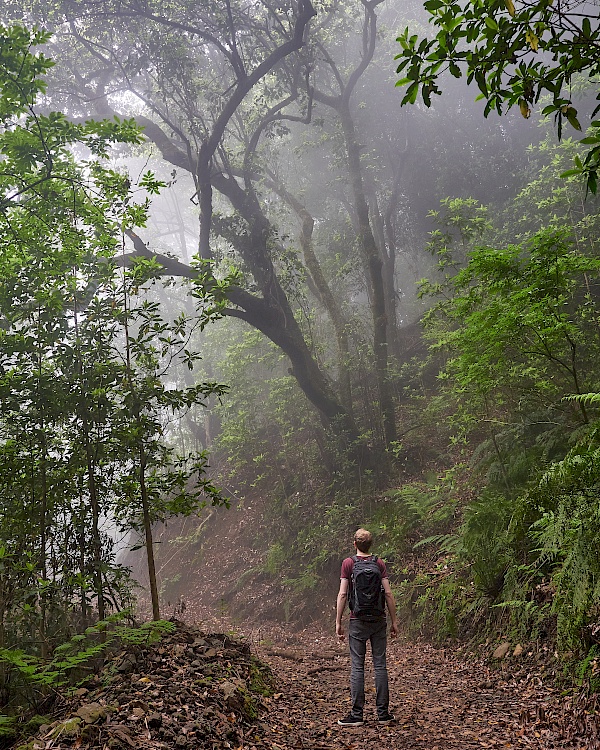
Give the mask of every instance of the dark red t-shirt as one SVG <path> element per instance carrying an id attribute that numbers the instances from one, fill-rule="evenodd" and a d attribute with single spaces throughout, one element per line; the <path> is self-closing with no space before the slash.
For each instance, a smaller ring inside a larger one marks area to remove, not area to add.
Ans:
<path id="1" fill-rule="evenodd" d="M 351 584 L 354 561 L 351 556 L 343 561 L 341 569 L 341 579 L 347 579 Z M 377 558 L 377 564 L 381 572 L 382 578 L 388 578 L 386 566 L 384 562 L 379 558 Z M 351 611 L 350 618 L 354 618 L 354 614 Z M 366 559 L 373 557 L 371 554 L 370 556 L 361 559 Z"/>

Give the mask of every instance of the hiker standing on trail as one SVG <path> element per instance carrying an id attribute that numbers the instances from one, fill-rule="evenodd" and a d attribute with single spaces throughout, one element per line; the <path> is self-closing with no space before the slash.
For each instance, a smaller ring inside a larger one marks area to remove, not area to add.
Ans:
<path id="1" fill-rule="evenodd" d="M 389 581 L 385 563 L 369 551 L 372 545 L 373 538 L 370 532 L 362 528 L 357 530 L 354 536 L 355 555 L 344 560 L 341 569 L 341 579 L 336 608 L 336 633 L 341 642 L 344 637 L 342 618 L 347 601 L 351 612 L 349 624 L 349 646 L 351 658 L 351 710 L 348 716 L 338 721 L 341 726 L 363 726 L 363 711 L 365 699 L 364 682 L 364 667 L 367 641 L 370 641 L 375 677 L 377 714 L 379 722 L 387 723 L 395 719 L 389 711 L 389 699 L 388 676 L 386 663 L 387 627 L 385 609 L 386 603 L 391 619 L 391 637 L 396 637 L 398 633 L 395 602 Z"/>

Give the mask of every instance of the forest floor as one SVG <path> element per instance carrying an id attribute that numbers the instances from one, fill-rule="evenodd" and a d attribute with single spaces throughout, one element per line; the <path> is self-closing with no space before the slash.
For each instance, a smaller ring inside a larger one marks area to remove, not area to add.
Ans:
<path id="1" fill-rule="evenodd" d="M 389 643 L 388 660 L 393 721 L 382 726 L 376 721 L 372 669 L 366 669 L 367 702 L 364 726 L 352 728 L 338 726 L 337 720 L 349 712 L 349 660 L 346 646 L 316 625 L 292 634 L 279 625 L 264 623 L 260 632 L 213 634 L 210 622 L 206 630 L 177 621 L 175 630 L 159 642 L 128 646 L 110 655 L 101 672 L 86 679 L 83 685 L 57 703 L 52 717 L 45 718 L 34 737 L 23 737 L 13 746 L 21 750 L 330 750 L 467 750 L 471 748 L 594 750 L 600 749 L 597 700 L 563 695 L 551 680 L 545 681 L 542 667 L 532 670 L 525 651 L 522 662 L 511 664 L 508 656 L 495 668 L 457 647 L 441 648 L 402 637 Z"/>
<path id="2" fill-rule="evenodd" d="M 517 748 L 591 750 L 599 748 L 600 723 L 596 718 L 596 701 L 564 694 L 550 681 L 544 682 L 544 667 L 533 668 L 525 653 L 523 663 L 507 663 L 497 668 L 487 664 L 486 659 L 467 654 L 459 647 L 439 648 L 402 637 L 388 643 L 388 665 L 392 711 L 397 720 L 387 725 L 377 723 L 375 708 L 374 676 L 367 652 L 365 724 L 357 728 L 343 728 L 336 721 L 349 713 L 349 659 L 346 643 L 340 644 L 332 635 L 315 625 L 293 635 L 275 624 L 268 636 L 268 626 L 263 626 L 257 642 L 257 632 L 247 634 L 253 651 L 270 666 L 275 677 L 275 695 L 265 699 L 256 735 L 249 738 L 247 747 L 274 750 L 462 750 L 468 748 Z"/>
<path id="3" fill-rule="evenodd" d="M 393 723 L 380 726 L 376 720 L 373 671 L 367 653 L 365 725 L 356 729 L 337 726 L 337 720 L 350 712 L 348 643 L 338 643 L 334 633 L 334 605 L 340 569 L 331 570 L 331 586 L 305 608 L 285 612 L 290 624 L 281 624 L 286 595 L 276 578 L 259 574 L 266 554 L 261 539 L 268 524 L 261 501 L 252 500 L 212 517 L 200 546 L 194 542 L 164 553 L 163 582 L 174 581 L 164 616 L 174 615 L 211 632 L 232 632 L 242 637 L 256 656 L 271 667 L 275 681 L 273 696 L 262 698 L 258 721 L 244 735 L 243 743 L 231 746 L 233 750 L 420 750 L 465 750 L 469 748 L 534 748 L 538 750 L 600 750 L 600 709 L 595 699 L 559 687 L 556 680 L 560 667 L 549 646 L 539 643 L 525 645 L 520 656 L 513 655 L 515 643 L 501 660 L 491 657 L 499 643 L 490 643 L 475 654 L 456 642 L 441 648 L 404 634 L 388 645 L 388 663 Z M 246 575 L 251 569 L 258 572 L 252 579 Z"/>

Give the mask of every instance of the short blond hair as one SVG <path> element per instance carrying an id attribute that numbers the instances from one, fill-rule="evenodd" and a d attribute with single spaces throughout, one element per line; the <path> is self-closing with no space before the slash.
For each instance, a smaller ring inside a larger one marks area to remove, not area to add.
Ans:
<path id="1" fill-rule="evenodd" d="M 361 552 L 365 553 L 369 551 L 372 545 L 373 541 L 373 537 L 371 533 L 367 530 L 363 528 L 359 528 L 354 535 L 354 541 L 357 547 Z"/>

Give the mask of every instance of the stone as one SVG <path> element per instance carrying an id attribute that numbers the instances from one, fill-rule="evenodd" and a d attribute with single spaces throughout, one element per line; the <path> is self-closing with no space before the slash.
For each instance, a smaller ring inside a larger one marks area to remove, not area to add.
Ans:
<path id="1" fill-rule="evenodd" d="M 162 714 L 157 712 L 153 712 L 148 715 L 147 720 L 148 726 L 151 728 L 159 728 L 162 724 L 163 719 Z"/>
<path id="2" fill-rule="evenodd" d="M 117 672 L 124 673 L 134 670 L 133 669 L 137 664 L 137 660 L 135 654 L 126 654 L 117 668 Z M 132 680 L 134 678 L 132 674 Z"/>
<path id="3" fill-rule="evenodd" d="M 518 657 L 522 655 L 524 651 L 523 646 L 522 648 L 521 644 L 517 644 L 513 652 L 513 657 Z"/>
<path id="4" fill-rule="evenodd" d="M 221 683 L 219 687 L 221 691 L 224 695 L 225 699 L 229 699 L 237 692 L 238 686 L 234 683 L 230 681 L 226 681 Z"/>
<path id="5" fill-rule="evenodd" d="M 104 706 L 103 706 L 98 703 L 91 703 L 80 706 L 75 715 L 80 718 L 85 724 L 93 724 L 102 719 L 106 718 L 107 712 Z"/>
<path id="6" fill-rule="evenodd" d="M 498 646 L 495 650 L 493 654 L 493 658 L 497 659 L 501 659 L 506 656 L 510 649 L 510 642 L 505 642 Z"/>

